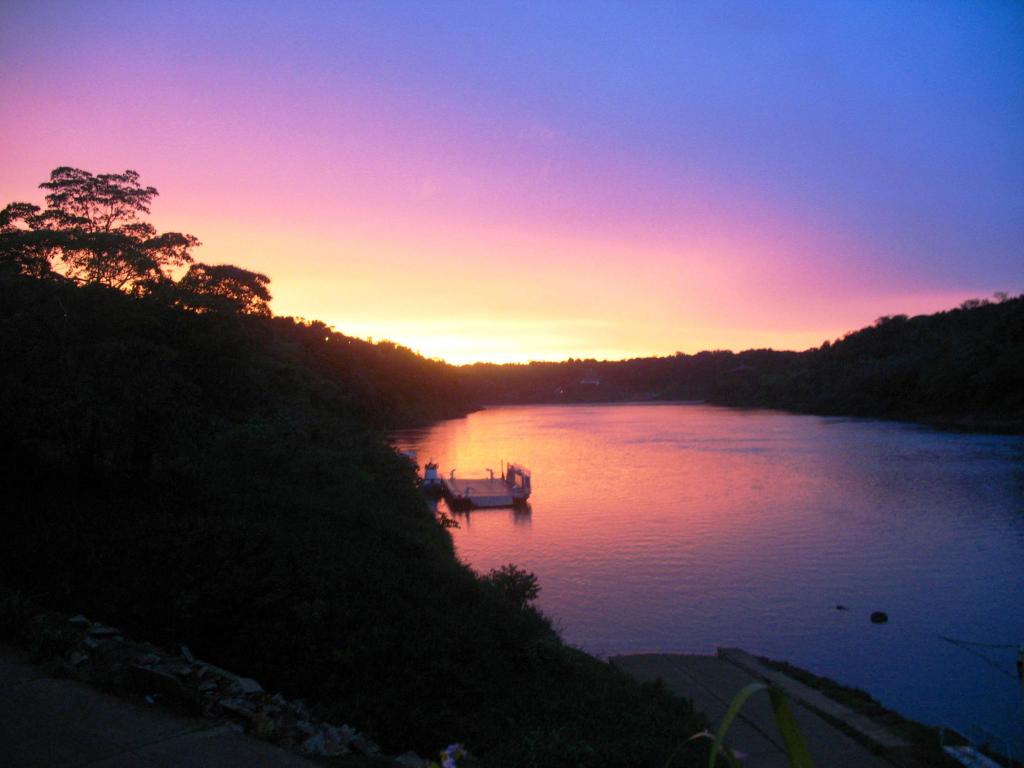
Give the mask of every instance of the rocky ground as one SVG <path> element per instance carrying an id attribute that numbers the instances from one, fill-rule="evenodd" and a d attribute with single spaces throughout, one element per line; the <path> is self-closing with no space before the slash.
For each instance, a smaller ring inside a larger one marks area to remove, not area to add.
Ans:
<path id="1" fill-rule="evenodd" d="M 428 768 L 432 763 L 411 752 L 398 756 L 386 756 L 370 738 L 347 724 L 329 723 L 315 718 L 303 700 L 288 700 L 279 693 L 269 693 L 259 683 L 196 658 L 186 646 L 173 651 L 127 638 L 116 628 L 92 621 L 81 615 L 70 616 L 54 613 L 40 613 L 23 622 L 16 632 L 19 643 L 44 661 L 49 673 L 82 681 L 119 695 L 139 697 L 149 706 L 168 707 L 181 713 L 229 724 L 254 736 L 308 757 L 345 764 L 361 757 L 360 763 L 394 764 L 415 768 Z"/>

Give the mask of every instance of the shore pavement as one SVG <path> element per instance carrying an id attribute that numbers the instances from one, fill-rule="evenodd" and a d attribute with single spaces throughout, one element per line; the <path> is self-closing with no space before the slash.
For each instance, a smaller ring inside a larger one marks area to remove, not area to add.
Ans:
<path id="1" fill-rule="evenodd" d="M 26 652 L 7 646 L 0 646 L 0 766 L 7 768 L 202 768 L 218 766 L 244 766 L 254 768 L 311 768 L 317 764 L 222 724 L 177 715 L 161 707 L 149 706 L 142 701 L 120 698 L 76 680 L 55 678 L 30 661 Z"/>
<path id="2" fill-rule="evenodd" d="M 901 750 L 909 746 L 906 742 L 874 723 L 824 697 L 801 683 L 769 669 L 749 655 L 736 649 L 720 649 L 718 655 L 644 654 L 611 657 L 611 663 L 633 678 L 644 681 L 661 679 L 670 690 L 693 700 L 696 709 L 703 712 L 716 727 L 722 720 L 733 696 L 748 684 L 770 682 L 783 689 L 792 702 L 793 713 L 815 765 L 837 768 L 893 768 L 893 763 L 853 739 L 818 714 L 821 711 L 872 742 L 878 751 Z M 789 764 L 767 695 L 756 694 L 748 700 L 728 732 L 725 743 L 741 758 L 744 768 L 788 768 Z"/>

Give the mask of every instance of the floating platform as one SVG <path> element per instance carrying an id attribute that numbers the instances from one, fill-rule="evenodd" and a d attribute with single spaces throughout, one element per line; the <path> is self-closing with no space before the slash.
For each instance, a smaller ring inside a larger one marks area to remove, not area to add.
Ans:
<path id="1" fill-rule="evenodd" d="M 448 505 L 454 510 L 463 510 L 475 508 L 487 508 L 508 507 L 525 505 L 531 493 L 531 476 L 529 470 L 515 464 L 508 464 L 503 476 L 495 477 L 492 470 L 489 478 L 455 479 L 453 470 L 450 477 L 442 481 L 442 492 Z"/>
<path id="2" fill-rule="evenodd" d="M 484 507 L 503 507 L 512 506 L 517 502 L 506 482 L 499 478 L 484 479 L 444 479 L 444 489 L 447 496 L 463 499 L 470 502 L 469 506 Z"/>

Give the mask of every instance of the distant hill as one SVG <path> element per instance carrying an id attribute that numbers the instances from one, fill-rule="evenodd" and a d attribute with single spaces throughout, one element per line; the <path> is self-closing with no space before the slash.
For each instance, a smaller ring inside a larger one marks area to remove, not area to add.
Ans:
<path id="1" fill-rule="evenodd" d="M 802 412 L 916 420 L 949 427 L 1024 433 L 1024 296 L 991 303 L 971 300 L 955 310 L 910 318 L 903 315 L 881 318 L 873 325 L 803 353 L 756 350 L 740 352 L 717 351 L 621 361 L 571 360 L 566 362 L 517 365 L 474 364 L 460 368 L 462 384 L 471 397 L 485 403 L 612 402 L 630 400 L 701 400 L 722 405 L 777 408 Z"/>

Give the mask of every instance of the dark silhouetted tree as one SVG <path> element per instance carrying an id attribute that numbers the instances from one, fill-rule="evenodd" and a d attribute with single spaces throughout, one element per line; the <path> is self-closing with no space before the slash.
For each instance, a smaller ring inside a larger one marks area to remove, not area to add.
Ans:
<path id="1" fill-rule="evenodd" d="M 496 569 L 492 569 L 484 579 L 494 586 L 512 603 L 520 608 L 524 608 L 535 600 L 539 594 L 540 588 L 536 575 L 511 563 Z"/>
<path id="2" fill-rule="evenodd" d="M 40 207 L 27 203 L 11 203 L 0 211 L 0 268 L 38 278 L 46 277 L 52 274 L 51 260 L 55 250 L 53 239 L 47 231 L 37 231 L 32 228 L 40 212 Z"/>
<path id="3" fill-rule="evenodd" d="M 182 303 L 197 311 L 231 311 L 247 314 L 269 316 L 270 312 L 268 302 L 272 299 L 268 287 L 270 280 L 268 276 L 229 264 L 211 265 L 197 263 L 192 265 L 178 284 Z"/>
<path id="4" fill-rule="evenodd" d="M 177 232 L 160 233 L 140 217 L 149 213 L 151 201 L 158 193 L 154 187 L 142 187 L 137 172 L 129 170 L 119 174 L 95 174 L 75 168 L 59 167 L 51 172 L 50 179 L 39 186 L 48 191 L 45 210 L 28 203 L 14 203 L 5 208 L 0 223 L 0 259 L 24 273 L 42 276 L 51 271 L 54 259 L 60 258 L 63 274 L 77 282 L 102 284 L 113 288 L 143 291 L 149 283 L 167 278 L 169 269 L 192 263 L 191 249 L 199 244 L 195 237 Z"/>

